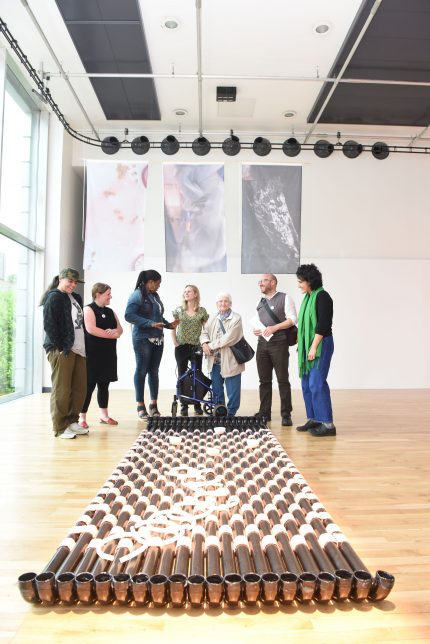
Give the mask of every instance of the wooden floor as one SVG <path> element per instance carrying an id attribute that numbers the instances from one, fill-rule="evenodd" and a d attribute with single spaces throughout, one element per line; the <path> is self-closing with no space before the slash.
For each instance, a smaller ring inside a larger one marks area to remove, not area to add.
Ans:
<path id="1" fill-rule="evenodd" d="M 43 608 L 26 604 L 19 595 L 16 580 L 20 573 L 41 570 L 88 503 L 118 463 L 143 427 L 136 418 L 132 392 L 112 391 L 110 411 L 120 422 L 118 427 L 108 428 L 93 422 L 89 436 L 70 441 L 54 439 L 50 428 L 48 395 L 36 395 L 0 406 L 2 440 L 0 461 L 2 482 L 0 544 L 0 642 L 133 642 L 190 642 L 255 643 L 259 642 L 342 643 L 430 641 L 430 394 L 428 390 L 389 391 L 333 391 L 337 437 L 320 439 L 296 432 L 294 428 L 282 428 L 276 415 L 270 426 L 300 471 L 345 533 L 370 570 L 385 569 L 396 576 L 396 584 L 388 599 L 378 604 L 320 604 L 222 610 L 183 610 L 82 606 Z M 242 416 L 256 411 L 257 392 L 243 391 Z M 300 392 L 294 392 L 294 422 L 304 421 L 304 410 Z M 161 399 L 160 410 L 168 413 L 171 397 L 166 393 Z M 95 407 L 89 412 L 89 420 L 97 421 Z"/>

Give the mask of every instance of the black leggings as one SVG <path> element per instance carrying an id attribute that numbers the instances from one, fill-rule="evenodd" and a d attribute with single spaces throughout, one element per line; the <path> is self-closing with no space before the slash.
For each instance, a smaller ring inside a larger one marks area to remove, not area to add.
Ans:
<path id="1" fill-rule="evenodd" d="M 87 413 L 95 387 L 97 386 L 97 400 L 99 408 L 103 409 L 107 409 L 108 405 L 109 397 L 109 382 L 87 382 L 87 391 L 86 398 L 84 404 L 82 408 L 82 413 Z"/>

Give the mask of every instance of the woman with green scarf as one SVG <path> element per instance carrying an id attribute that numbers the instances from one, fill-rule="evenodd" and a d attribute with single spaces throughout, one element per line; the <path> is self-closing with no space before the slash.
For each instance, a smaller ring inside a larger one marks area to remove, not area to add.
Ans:
<path id="1" fill-rule="evenodd" d="M 302 264 L 296 272 L 299 288 L 304 295 L 298 318 L 298 362 L 307 417 L 307 421 L 304 425 L 296 427 L 298 431 L 308 431 L 314 436 L 319 437 L 336 435 L 336 429 L 333 423 L 333 417 L 330 393 L 327 378 L 334 349 L 332 332 L 333 302 L 329 294 L 323 289 L 321 271 L 313 264 Z"/>

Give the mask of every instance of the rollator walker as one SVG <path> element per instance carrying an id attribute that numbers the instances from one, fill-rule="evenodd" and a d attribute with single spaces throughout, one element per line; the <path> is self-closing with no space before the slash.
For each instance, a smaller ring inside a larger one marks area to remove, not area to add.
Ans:
<path id="1" fill-rule="evenodd" d="M 202 371 L 196 367 L 196 361 L 194 356 L 202 355 L 201 349 L 198 349 L 190 360 L 191 367 L 182 375 L 178 379 L 176 385 L 176 393 L 174 396 L 171 409 L 172 417 L 176 417 L 178 409 L 178 401 L 182 404 L 201 404 L 204 412 L 209 416 L 222 417 L 227 416 L 227 407 L 223 404 L 216 404 L 214 400 L 214 393 L 211 384 L 211 379 L 204 375 Z"/>

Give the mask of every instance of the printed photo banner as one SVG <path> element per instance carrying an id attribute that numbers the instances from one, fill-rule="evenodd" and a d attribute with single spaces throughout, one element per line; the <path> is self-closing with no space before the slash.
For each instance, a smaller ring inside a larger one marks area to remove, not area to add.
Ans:
<path id="1" fill-rule="evenodd" d="M 163 168 L 166 258 L 166 271 L 171 272 L 193 272 L 197 273 L 216 272 L 225 272 L 227 268 L 225 240 L 224 189 L 224 165 L 212 163 L 202 164 L 180 164 L 166 163 Z"/>
<path id="2" fill-rule="evenodd" d="M 300 259 L 301 196 L 302 171 L 301 166 L 242 164 L 242 237 L 241 270 L 242 274 L 267 273 L 290 274 L 296 272 Z"/>
<path id="3" fill-rule="evenodd" d="M 148 163 L 124 163 L 88 161 L 86 169 L 86 185 L 87 189 L 84 264 L 84 270 L 137 271 L 143 269 L 144 241 L 144 222 L 146 199 L 148 168 Z"/>

